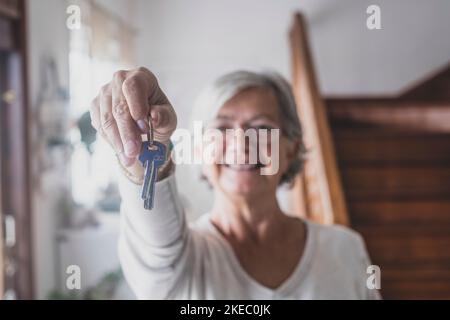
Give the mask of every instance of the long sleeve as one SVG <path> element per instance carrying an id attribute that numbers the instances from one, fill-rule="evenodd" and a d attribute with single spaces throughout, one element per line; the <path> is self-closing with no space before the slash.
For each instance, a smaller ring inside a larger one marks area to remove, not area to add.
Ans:
<path id="1" fill-rule="evenodd" d="M 184 276 L 189 273 L 186 269 L 191 263 L 191 259 L 193 254 L 189 244 L 190 233 L 185 220 L 185 215 L 179 199 L 174 174 L 156 183 L 154 208 L 150 211 L 144 209 L 140 194 L 140 186 L 134 184 L 121 175 L 119 182 L 119 187 L 122 198 L 121 211 L 121 234 L 119 242 L 119 256 L 126 279 L 138 298 L 145 299 L 161 299 L 170 297 L 177 283 Z"/>

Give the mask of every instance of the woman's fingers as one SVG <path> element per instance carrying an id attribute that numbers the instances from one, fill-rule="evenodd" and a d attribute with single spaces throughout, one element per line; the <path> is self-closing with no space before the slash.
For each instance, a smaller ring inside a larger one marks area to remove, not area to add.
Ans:
<path id="1" fill-rule="evenodd" d="M 128 105 L 131 116 L 136 122 L 138 127 L 142 133 L 147 133 L 149 129 L 148 121 L 149 109 L 153 125 L 155 139 L 161 141 L 168 141 L 171 135 L 175 129 L 177 124 L 176 114 L 164 93 L 159 87 L 156 77 L 148 70 L 144 68 L 140 68 L 133 71 L 128 72 L 122 85 L 122 91 Z"/>
<path id="2" fill-rule="evenodd" d="M 115 73 L 112 83 L 112 112 L 122 143 L 125 156 L 132 159 L 132 164 L 140 152 L 141 142 L 140 131 L 137 126 L 131 115 L 128 103 L 123 93 L 122 88 L 125 80 L 127 76 L 127 72 L 123 71 L 120 71 Z"/>
<path id="3" fill-rule="evenodd" d="M 139 68 L 131 71 L 119 71 L 115 73 L 112 82 L 102 87 L 100 94 L 93 101 L 90 112 L 93 126 L 108 142 L 119 156 L 122 164 L 131 168 L 140 152 L 142 142 L 141 135 L 149 131 L 148 116 L 152 117 L 155 141 L 167 142 L 177 126 L 177 118 L 175 112 L 167 98 L 159 87 L 156 77 L 148 70 L 144 68 Z"/>
<path id="4" fill-rule="evenodd" d="M 117 125 L 112 113 L 112 90 L 110 85 L 107 85 L 102 88 L 99 99 L 100 103 L 100 126 L 102 135 L 104 135 L 109 144 L 110 144 L 117 155 L 119 155 L 121 161 L 124 165 L 128 166 L 132 164 L 132 159 L 128 158 L 124 153 L 124 150 L 121 138 L 118 130 Z"/>

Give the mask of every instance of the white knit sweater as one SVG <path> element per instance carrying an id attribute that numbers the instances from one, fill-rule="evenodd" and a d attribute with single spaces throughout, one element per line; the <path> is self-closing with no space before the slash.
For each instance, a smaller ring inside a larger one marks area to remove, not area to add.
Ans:
<path id="1" fill-rule="evenodd" d="M 274 290 L 262 285 L 252 278 L 240 265 L 231 247 L 210 222 L 208 213 L 204 215 L 188 227 L 178 194 L 174 174 L 156 184 L 155 205 L 153 211 L 145 211 L 140 196 L 140 187 L 121 177 L 119 184 L 122 197 L 121 218 L 121 237 L 119 243 L 119 255 L 125 276 L 131 288 L 139 299 L 376 299 L 380 297 L 377 290 L 371 290 L 366 287 L 367 275 L 366 270 L 370 263 L 362 238 L 355 232 L 340 226 L 322 226 L 306 220 L 307 237 L 304 253 L 294 271 L 284 283 Z"/>

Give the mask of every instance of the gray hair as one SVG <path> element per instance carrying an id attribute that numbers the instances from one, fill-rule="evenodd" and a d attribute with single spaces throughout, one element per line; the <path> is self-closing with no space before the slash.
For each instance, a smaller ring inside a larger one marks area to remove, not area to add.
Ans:
<path id="1" fill-rule="evenodd" d="M 303 142 L 303 134 L 301 124 L 297 112 L 295 100 L 289 83 L 278 73 L 271 71 L 258 73 L 247 71 L 235 71 L 222 76 L 217 79 L 203 90 L 196 101 L 193 115 L 196 120 L 201 120 L 205 123 L 209 123 L 217 114 L 220 108 L 228 101 L 239 93 L 250 88 L 268 88 L 272 90 L 278 102 L 283 127 L 282 132 L 290 141 L 300 141 L 300 149 L 296 159 L 293 160 L 288 169 L 283 175 L 281 179 L 281 183 L 290 183 L 298 172 L 302 170 L 304 162 L 306 150 Z"/>

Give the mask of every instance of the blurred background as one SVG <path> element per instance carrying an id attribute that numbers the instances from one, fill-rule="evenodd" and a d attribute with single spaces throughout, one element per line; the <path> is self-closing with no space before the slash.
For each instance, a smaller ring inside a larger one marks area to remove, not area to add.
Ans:
<path id="1" fill-rule="evenodd" d="M 0 293 L 4 299 L 134 299 L 121 274 L 117 253 L 120 199 L 116 185 L 117 171 L 110 148 L 95 136 L 88 112 L 91 101 L 116 70 L 145 66 L 156 74 L 162 87 L 177 111 L 181 128 L 189 128 L 193 102 L 200 89 L 220 75 L 238 69 L 274 69 L 292 81 L 311 154 L 310 163 L 292 190 L 280 189 L 279 199 L 286 211 L 325 223 L 342 223 L 362 233 L 374 263 L 381 267 L 383 297 L 398 299 L 450 299 L 450 40 L 450 2 L 446 0 L 268 0 L 222 1 L 190 0 L 0 0 L 0 130 L 1 218 Z M 190 220 L 209 210 L 211 202 L 210 191 L 192 167 L 181 165 L 177 170 L 177 180 Z M 66 285 L 70 265 L 80 266 L 81 289 L 69 290 Z M 373 13 L 366 10 L 373 4 L 379 7 L 380 29 L 371 29 L 366 22 Z"/>

